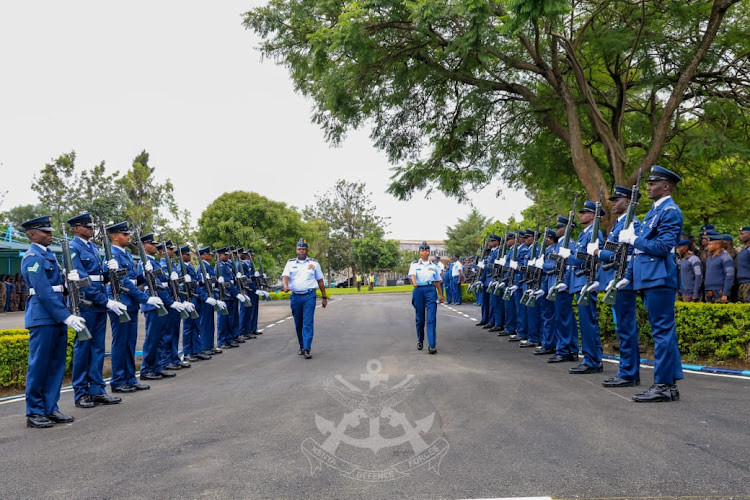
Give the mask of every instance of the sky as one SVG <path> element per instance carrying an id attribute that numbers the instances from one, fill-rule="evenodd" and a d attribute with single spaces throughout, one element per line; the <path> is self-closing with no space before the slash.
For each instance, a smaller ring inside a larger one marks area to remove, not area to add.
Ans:
<path id="1" fill-rule="evenodd" d="M 525 195 L 496 183 L 470 195 L 470 203 L 461 204 L 438 193 L 416 192 L 410 201 L 402 202 L 386 193 L 392 171 L 385 154 L 374 148 L 367 129 L 352 132 L 337 149 L 326 143 L 322 130 L 311 122 L 313 103 L 295 92 L 286 69 L 261 56 L 258 37 L 242 25 L 243 13 L 266 2 L 261 0 L 222 0 L 217 2 L 182 0 L 107 2 L 88 0 L 43 0 L 31 2 L 0 2 L 0 191 L 8 191 L 0 210 L 39 201 L 30 187 L 34 175 L 60 155 L 75 150 L 77 170 L 88 169 L 105 160 L 108 172 L 126 172 L 139 152 L 147 149 L 157 182 L 172 179 L 178 204 L 190 211 L 195 222 L 203 211 L 220 194 L 237 190 L 254 191 L 270 199 L 303 209 L 332 187 L 338 178 L 365 184 L 378 214 L 389 218 L 388 238 L 444 240 L 447 228 L 468 215 L 473 206 L 490 219 L 505 221 L 531 204 Z"/>

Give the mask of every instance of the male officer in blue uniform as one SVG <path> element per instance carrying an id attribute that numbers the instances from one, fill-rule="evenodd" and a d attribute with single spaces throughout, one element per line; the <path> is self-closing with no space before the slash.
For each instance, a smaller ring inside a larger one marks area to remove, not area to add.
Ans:
<path id="1" fill-rule="evenodd" d="M 72 381 L 75 405 L 81 408 L 92 408 L 99 404 L 107 405 L 120 403 L 122 398 L 109 396 L 106 392 L 106 385 L 102 373 L 105 354 L 105 346 L 107 310 L 119 316 L 128 308 L 122 303 L 108 298 L 105 279 L 108 275 L 97 245 L 90 241 L 93 236 L 93 222 L 90 213 L 84 213 L 67 220 L 74 237 L 70 243 L 72 264 L 81 279 L 88 278 L 91 284 L 83 289 L 86 299 L 91 305 L 81 304 L 81 313 L 92 336 L 90 340 L 82 342 L 76 337 L 74 345 Z"/>
<path id="2" fill-rule="evenodd" d="M 541 337 L 539 328 L 540 318 L 540 308 L 536 307 L 530 307 L 520 304 L 520 296 L 519 301 L 518 308 L 525 317 L 525 322 L 527 335 L 526 339 L 521 341 L 518 348 L 529 348 L 541 346 Z M 540 247 L 534 240 L 535 230 L 527 229 L 524 243 L 529 250 L 522 260 L 519 261 L 519 265 L 525 270 L 536 263 L 539 256 Z M 527 283 L 522 286 L 520 290 L 521 298 L 531 285 Z M 524 279 L 526 279 L 527 271 L 524 271 Z M 541 234 L 536 237 L 545 237 Z M 532 254 L 534 258 L 532 262 Z"/>
<path id="3" fill-rule="evenodd" d="M 446 297 L 446 304 L 453 304 L 452 281 L 452 270 L 453 262 L 452 258 L 442 276 L 442 281 L 441 288 L 444 292 L 444 296 Z"/>
<path id="4" fill-rule="evenodd" d="M 26 379 L 26 407 L 27 427 L 40 428 L 52 427 L 55 423 L 72 423 L 75 419 L 59 412 L 58 404 L 66 362 L 67 338 L 67 326 L 72 327 L 76 332 L 84 330 L 86 321 L 81 317 L 70 314 L 63 297 L 63 281 L 60 267 L 53 253 L 48 248 L 52 241 L 51 215 L 25 221 L 21 226 L 32 243 L 21 261 L 22 276 L 29 287 L 30 296 L 25 312 L 25 326 L 29 331 L 29 358 Z"/>
<path id="5" fill-rule="evenodd" d="M 146 331 L 142 349 L 143 354 L 140 370 L 140 380 L 159 380 L 174 377 L 174 373 L 163 369 L 159 359 L 161 343 L 166 331 L 169 315 L 159 316 L 157 312 L 157 304 L 141 304 L 141 309 L 144 314 Z M 139 264 L 139 275 L 143 275 L 147 263 L 152 270 L 160 267 L 156 259 L 157 247 L 153 234 L 149 233 L 140 237 L 148 262 Z M 158 297 L 169 310 L 179 311 L 182 307 L 180 303 L 173 300 L 167 289 L 168 278 L 164 272 L 154 278 L 157 288 Z"/>
<path id="6" fill-rule="evenodd" d="M 220 314 L 226 314 L 226 303 L 218 299 L 219 290 L 212 286 L 214 294 L 213 298 L 207 295 L 205 301 L 202 303 L 200 313 L 200 334 L 202 354 L 209 357 L 223 352 L 222 350 L 215 347 L 216 330 L 215 325 L 214 306 L 218 304 L 220 307 Z M 209 246 L 199 248 L 199 266 L 202 266 L 208 279 L 214 279 L 216 275 L 214 267 L 210 265 L 211 255 L 211 250 Z M 203 273 L 199 273 L 202 286 L 206 289 L 206 285 L 203 279 Z"/>
<path id="7" fill-rule="evenodd" d="M 254 293 L 257 289 L 254 279 L 254 269 L 251 265 L 247 251 L 243 248 L 239 248 L 238 253 L 240 257 L 239 263 L 242 275 L 246 278 L 252 293 L 244 296 L 250 301 L 252 307 L 239 307 L 239 324 L 240 338 L 244 340 L 254 339 L 258 337 L 253 332 L 252 327 L 253 313 L 257 313 L 258 296 Z"/>
<path id="8" fill-rule="evenodd" d="M 416 260 L 411 263 L 408 275 L 413 286 L 412 303 L 416 313 L 417 349 L 422 350 L 426 330 L 428 342 L 428 354 L 436 354 L 436 317 L 438 296 L 441 301 L 444 299 L 440 285 L 441 280 L 438 267 L 429 260 L 430 247 L 424 240 L 419 247 L 420 259 Z"/>
<path id="9" fill-rule="evenodd" d="M 639 335 L 636 318 L 636 294 L 631 283 L 618 290 L 616 303 L 613 307 L 617 338 L 618 337 L 620 358 L 618 371 L 616 375 L 602 382 L 602 386 L 613 388 L 636 386 L 640 384 L 640 371 Z M 632 189 L 621 186 L 615 186 L 613 195 L 609 199 L 613 213 L 618 216 L 608 236 L 608 242 L 618 243 L 620 233 L 623 229 L 632 193 Z M 614 261 L 616 254 L 611 250 L 588 247 L 587 252 L 600 260 L 603 265 Z M 609 286 L 615 275 L 615 269 L 601 270 L 599 278 L 600 285 Z M 636 232 L 640 232 L 640 222 L 635 217 L 632 222 Z M 628 261 L 632 260 L 634 248 L 629 245 L 628 252 Z"/>
<path id="10" fill-rule="evenodd" d="M 542 266 L 542 285 L 540 289 L 543 293 L 537 298 L 536 305 L 540 310 L 540 323 L 541 345 L 532 353 L 535 355 L 542 355 L 555 354 L 557 341 L 556 336 L 556 327 L 554 323 L 555 311 L 555 303 L 546 299 L 546 296 L 549 291 L 550 284 L 554 285 L 554 279 L 549 273 L 553 272 L 555 268 L 555 262 L 548 257 L 557 251 L 558 232 L 566 226 L 558 221 L 557 229 L 549 229 L 546 235 L 547 241 L 547 245 L 544 256 L 540 257 Z M 537 259 L 537 265 L 540 263 Z"/>
<path id="11" fill-rule="evenodd" d="M 504 329 L 497 336 L 507 336 L 514 340 L 518 331 L 518 319 L 517 315 L 516 302 L 513 300 L 506 301 L 502 300 L 504 292 L 494 296 L 498 307 L 504 308 Z M 511 284 L 509 277 L 510 269 L 515 265 L 517 268 L 517 255 L 513 254 L 513 248 L 516 238 L 520 238 L 521 231 L 519 229 L 518 233 L 507 233 L 506 239 L 507 252 L 501 263 L 505 268 L 505 275 L 501 278 L 507 280 L 507 287 L 517 286 L 515 277 Z M 516 254 L 518 249 L 516 247 Z"/>
<path id="12" fill-rule="evenodd" d="M 480 268 L 480 281 L 482 281 L 482 294 L 481 317 L 480 322 L 475 325 L 487 329 L 494 327 L 492 311 L 491 295 L 487 289 L 492 280 L 491 271 L 491 265 L 497 257 L 497 248 L 501 240 L 498 235 L 493 234 L 488 237 L 487 247 L 488 252 L 478 264 Z"/>
<path id="13" fill-rule="evenodd" d="M 521 282 L 524 277 L 521 269 L 528 257 L 530 248 L 526 243 L 527 231 L 519 229 L 516 236 L 519 242 L 514 256 L 509 257 L 509 266 L 515 270 L 513 283 L 507 283 L 511 290 L 511 299 L 505 303 L 512 303 L 513 316 L 515 317 L 515 333 L 508 337 L 508 342 L 528 341 L 528 335 L 525 312 L 522 308 L 520 302 L 522 291 L 522 287 Z"/>
<path id="14" fill-rule="evenodd" d="M 736 261 L 738 288 L 738 302 L 746 303 L 750 303 L 750 226 L 745 226 L 740 229 L 739 240 L 746 246 L 737 254 Z"/>
<path id="15" fill-rule="evenodd" d="M 603 368 L 602 359 L 602 345 L 598 320 L 598 312 L 596 306 L 599 283 L 595 281 L 588 285 L 586 275 L 577 276 L 577 272 L 585 262 L 576 257 L 577 253 L 586 253 L 603 247 L 604 235 L 600 230 L 597 234 L 592 234 L 594 221 L 596 214 L 596 203 L 592 201 L 586 201 L 583 207 L 579 212 L 579 221 L 584 227 L 577 239 L 575 249 L 568 261 L 571 266 L 571 286 L 567 289 L 571 293 L 581 293 L 586 286 L 590 295 L 590 301 L 588 305 L 578 304 L 578 316 L 580 325 L 581 341 L 584 359 L 578 366 L 569 369 L 569 374 L 585 374 L 601 372 Z M 600 207 L 600 215 L 604 217 L 605 213 Z"/>
<path id="16" fill-rule="evenodd" d="M 190 286 L 193 293 L 191 302 L 198 314 L 198 318 L 193 318 L 189 317 L 184 320 L 183 329 L 183 351 L 186 361 L 193 362 L 211 359 L 211 357 L 202 354 L 203 349 L 200 337 L 200 314 L 202 310 L 202 306 L 208 297 L 204 288 L 198 285 L 200 281 L 198 273 L 192 263 L 191 249 L 189 245 L 185 245 L 180 248 L 180 254 L 185 266 L 186 274 L 184 277 L 186 287 Z"/>
<path id="17" fill-rule="evenodd" d="M 305 239 L 300 239 L 296 246 L 296 257 L 288 260 L 282 273 L 283 288 L 285 292 L 291 291 L 290 303 L 300 349 L 298 353 L 307 359 L 311 358 L 311 345 L 314 334 L 314 315 L 316 300 L 316 286 L 320 289 L 322 297 L 322 308 L 327 307 L 327 297 L 324 282 L 324 277 L 319 263 L 314 259 L 308 257 L 308 245 Z"/>
<path id="18" fill-rule="evenodd" d="M 179 344 L 182 319 L 180 314 L 183 310 L 189 313 L 193 307 L 191 303 L 184 301 L 179 297 L 172 297 L 173 303 L 169 306 L 165 330 L 159 348 L 159 371 L 170 370 L 174 371 L 192 367 L 188 361 L 180 359 L 179 352 Z M 157 246 L 162 255 L 160 262 L 163 275 L 170 281 L 179 281 L 180 277 L 173 262 L 176 247 L 171 240 L 167 240 L 161 246 Z M 166 259 L 170 259 L 173 269 L 170 275 Z"/>
<path id="19" fill-rule="evenodd" d="M 675 381 L 683 378 L 678 342 L 675 327 L 675 303 L 678 284 L 677 268 L 674 250 L 682 231 L 683 215 L 671 197 L 676 185 L 681 179 L 678 175 L 658 165 L 653 165 L 648 179 L 647 194 L 655 203 L 646 215 L 638 233 L 632 226 L 620 231 L 619 240 L 633 245 L 635 249 L 626 277 L 617 284 L 619 289 L 632 282 L 635 290 L 642 292 L 644 304 L 647 310 L 655 346 L 654 384 L 645 392 L 634 395 L 632 399 L 637 402 L 657 402 L 678 400 L 680 395 Z"/>
<path id="20" fill-rule="evenodd" d="M 709 235 L 707 248 L 708 252 L 705 262 L 705 278 L 704 282 L 705 294 L 705 302 L 710 303 L 728 303 L 731 293 L 735 275 L 734 261 L 730 255 L 723 248 L 724 235 Z"/>
<path id="21" fill-rule="evenodd" d="M 254 253 L 252 249 L 247 249 L 243 258 L 243 264 L 247 269 L 247 274 L 250 278 L 251 287 L 252 293 L 250 297 L 252 307 L 247 309 L 251 310 L 249 329 L 250 334 L 256 336 L 263 333 L 258 331 L 259 307 L 260 298 L 263 294 L 263 292 L 260 288 L 260 273 L 254 263 Z"/>
<path id="22" fill-rule="evenodd" d="M 121 295 L 120 299 L 122 303 L 126 305 L 131 321 L 120 323 L 115 313 L 109 312 L 112 335 L 111 354 L 112 376 L 110 383 L 113 392 L 129 393 L 150 388 L 147 384 L 138 382 L 135 376 L 135 348 L 137 340 L 138 306 L 145 303 L 152 305 L 164 305 L 159 297 L 151 297 L 137 287 L 139 277 L 142 284 L 143 277 L 138 275 L 135 262 L 131 254 L 124 249 L 130 242 L 130 232 L 127 222 L 121 222 L 105 228 L 112 243 L 113 258 L 107 265 L 111 268 L 116 265 L 120 269 L 127 269 L 127 275 L 122 281 L 123 288 L 128 292 Z"/>
<path id="23" fill-rule="evenodd" d="M 460 261 L 458 254 L 454 254 L 453 257 L 450 269 L 451 280 L 449 293 L 452 298 L 452 302 L 456 305 L 462 305 L 461 287 L 461 283 L 463 272 L 463 266 Z"/>
<path id="24" fill-rule="evenodd" d="M 231 260 L 230 262 L 231 250 L 227 247 L 217 249 L 218 260 L 216 270 L 218 278 L 217 279 L 220 284 L 229 283 L 228 289 L 221 298 L 226 305 L 229 314 L 225 315 L 219 315 L 217 323 L 217 340 L 220 349 L 227 349 L 235 347 L 239 347 L 239 343 L 235 341 L 239 334 L 239 328 L 238 303 L 239 292 L 234 281 L 235 275 Z"/>
<path id="25" fill-rule="evenodd" d="M 549 285 L 558 289 L 557 299 L 554 303 L 555 311 L 555 317 L 554 322 L 556 326 L 555 338 L 557 342 L 555 355 L 546 360 L 550 363 L 554 363 L 578 360 L 578 330 L 572 304 L 574 295 L 570 290 L 574 284 L 574 278 L 570 263 L 568 259 L 566 263 L 566 269 L 562 282 Z M 571 237 L 567 248 L 563 246 L 563 236 L 569 219 L 565 217 L 558 217 L 558 242 L 555 253 L 564 258 L 569 259 L 577 243 Z M 575 227 L 574 221 L 571 227 Z"/>
<path id="26" fill-rule="evenodd" d="M 692 252 L 691 247 L 691 242 L 688 238 L 678 242 L 677 251 L 680 256 L 678 266 L 681 277 L 679 299 L 685 302 L 701 302 L 701 294 L 700 290 L 703 282 L 703 273 L 702 264 L 699 257 Z"/>

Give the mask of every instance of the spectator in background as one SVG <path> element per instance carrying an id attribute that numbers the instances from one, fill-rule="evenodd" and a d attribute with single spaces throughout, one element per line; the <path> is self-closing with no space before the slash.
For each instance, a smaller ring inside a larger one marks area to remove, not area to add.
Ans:
<path id="1" fill-rule="evenodd" d="M 750 303 L 750 226 L 745 226 L 740 229 L 739 240 L 744 246 L 737 255 L 736 264 L 738 287 L 738 294 L 737 298 L 738 302 Z"/>
<path id="2" fill-rule="evenodd" d="M 731 257 L 724 249 L 724 240 L 723 235 L 710 235 L 708 238 L 708 255 L 705 262 L 706 271 L 704 284 L 705 292 L 705 301 L 708 303 L 728 303 L 735 274 L 734 263 Z"/>
<path id="3" fill-rule="evenodd" d="M 700 259 L 692 251 L 689 239 L 683 239 L 678 244 L 677 251 L 680 256 L 678 263 L 681 274 L 681 287 L 679 293 L 679 300 L 686 302 L 700 302 L 701 298 L 700 290 L 702 282 L 702 267 Z"/>
<path id="4" fill-rule="evenodd" d="M 6 292 L 6 285 L 5 280 L 6 276 L 4 275 L 0 275 L 0 313 L 1 313 L 5 312 Z"/>
<path id="5" fill-rule="evenodd" d="M 18 283 L 19 293 L 19 310 L 25 311 L 26 305 L 29 295 L 29 290 L 28 286 L 22 278 Z"/>
<path id="6" fill-rule="evenodd" d="M 6 303 L 5 310 L 9 312 L 15 311 L 14 304 L 14 300 L 16 289 L 15 281 L 13 277 L 9 277 L 6 282 L 7 287 L 6 298 Z"/>

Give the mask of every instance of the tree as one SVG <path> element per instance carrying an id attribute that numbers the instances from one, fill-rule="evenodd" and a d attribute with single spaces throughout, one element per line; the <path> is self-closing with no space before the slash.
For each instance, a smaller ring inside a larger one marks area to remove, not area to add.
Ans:
<path id="1" fill-rule="evenodd" d="M 596 197 L 600 186 L 632 185 L 638 169 L 644 170 L 657 161 L 679 171 L 680 164 L 671 153 L 679 149 L 680 137 L 697 126 L 720 130 L 703 112 L 712 106 L 728 105 L 746 110 L 750 102 L 748 15 L 750 3 L 737 0 L 659 0 L 655 1 L 599 0 L 418 1 L 394 0 L 351 2 L 321 2 L 317 0 L 274 0 L 247 13 L 244 24 L 264 38 L 261 53 L 288 67 L 296 89 L 315 103 L 314 121 L 322 126 L 330 143 L 340 143 L 348 130 L 372 124 L 371 139 L 396 164 L 389 192 L 405 200 L 417 190 L 438 189 L 461 200 L 469 190 L 483 187 L 497 175 L 512 177 L 529 165 L 519 161 L 526 147 L 545 133 L 566 152 L 561 161 L 568 163 L 590 199 Z"/>
<path id="2" fill-rule="evenodd" d="M 23 222 L 42 215 L 46 215 L 46 207 L 39 205 L 28 204 L 26 205 L 20 205 L 12 208 L 0 214 L 0 220 L 2 220 L 4 224 L 11 225 L 20 230 L 20 226 Z"/>
<path id="3" fill-rule="evenodd" d="M 250 248 L 262 257 L 267 274 L 271 277 L 278 269 L 278 265 L 293 256 L 296 242 L 307 234 L 307 228 L 298 212 L 284 203 L 270 200 L 254 192 L 236 191 L 220 195 L 204 210 L 199 219 L 198 239 L 202 244 L 214 247 L 231 246 Z"/>
<path id="4" fill-rule="evenodd" d="M 482 245 L 482 232 L 490 221 L 477 210 L 473 209 L 465 219 L 459 219 L 457 223 L 453 227 L 449 226 L 446 229 L 447 240 L 446 241 L 446 250 L 449 255 L 457 254 L 464 256 L 475 253 Z"/>
<path id="5" fill-rule="evenodd" d="M 397 267 L 401 260 L 398 242 L 391 240 L 383 240 L 384 233 L 382 229 L 378 228 L 369 233 L 364 238 L 352 240 L 352 256 L 357 267 L 360 272 L 368 272 L 376 270 L 391 270 Z"/>
<path id="6" fill-rule="evenodd" d="M 75 163 L 76 155 L 75 150 L 60 156 L 51 163 L 47 163 L 38 175 L 34 175 L 31 187 L 37 194 L 40 200 L 45 207 L 49 209 L 53 218 L 52 223 L 54 228 L 63 233 L 65 230 L 64 223 L 72 214 L 72 209 L 75 205 L 78 189 L 79 179 L 75 172 Z"/>
<path id="7" fill-rule="evenodd" d="M 90 212 L 97 218 L 101 218 L 105 224 L 121 222 L 124 218 L 123 208 L 126 203 L 125 194 L 116 184 L 119 175 L 117 171 L 110 175 L 106 175 L 105 162 L 103 161 L 89 170 L 85 170 L 80 174 L 76 201 L 74 199 L 75 213 Z"/>

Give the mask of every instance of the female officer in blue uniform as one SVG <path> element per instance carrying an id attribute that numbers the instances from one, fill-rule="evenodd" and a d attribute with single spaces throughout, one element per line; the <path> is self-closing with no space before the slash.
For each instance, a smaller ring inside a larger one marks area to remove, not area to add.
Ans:
<path id="1" fill-rule="evenodd" d="M 441 288 L 441 280 L 438 267 L 429 260 L 430 247 L 424 240 L 419 247 L 420 259 L 411 263 L 408 275 L 413 285 L 412 304 L 416 311 L 417 349 L 422 350 L 426 326 L 428 341 L 428 354 L 436 354 L 436 316 L 438 295 L 442 302 L 444 299 Z"/>
<path id="2" fill-rule="evenodd" d="M 631 244 L 636 248 L 625 277 L 615 285 L 620 289 L 632 282 L 634 290 L 642 292 L 655 345 L 654 384 L 646 391 L 631 397 L 635 402 L 663 402 L 679 400 L 679 393 L 675 381 L 683 378 L 680 355 L 675 327 L 675 305 L 678 283 L 675 249 L 682 231 L 683 215 L 671 196 L 676 185 L 681 179 L 678 175 L 658 165 L 653 165 L 648 179 L 647 193 L 650 199 L 654 200 L 654 204 L 645 217 L 638 233 L 632 225 L 619 233 L 619 241 Z"/>
<path id="3" fill-rule="evenodd" d="M 66 362 L 67 338 L 67 325 L 79 332 L 85 327 L 85 320 L 81 317 L 70 314 L 63 297 L 63 282 L 59 265 L 53 253 L 48 248 L 52 241 L 51 216 L 43 216 L 25 222 L 21 225 L 32 244 L 24 256 L 21 263 L 22 276 L 29 288 L 30 297 L 25 312 L 25 326 L 29 331 L 29 358 L 26 379 L 26 405 L 27 427 L 42 428 L 50 427 L 57 423 L 72 423 L 75 417 L 63 415 L 59 410 L 58 404 Z"/>

